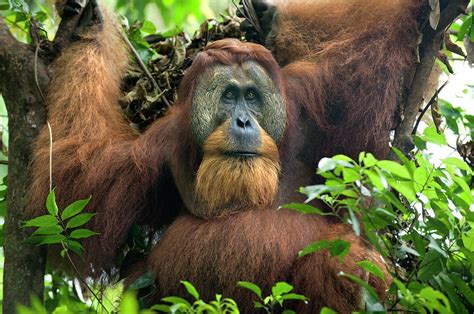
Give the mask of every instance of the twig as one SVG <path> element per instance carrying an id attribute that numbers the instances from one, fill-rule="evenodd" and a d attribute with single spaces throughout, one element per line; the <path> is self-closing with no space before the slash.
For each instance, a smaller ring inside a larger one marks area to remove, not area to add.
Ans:
<path id="1" fill-rule="evenodd" d="M 412 134 L 416 134 L 418 127 L 422 119 L 422 118 L 427 111 L 434 103 L 438 95 L 441 91 L 447 84 L 449 80 L 448 80 L 439 87 L 432 97 L 428 103 L 422 110 L 419 116 L 418 117 L 412 132 Z"/>
<path id="2" fill-rule="evenodd" d="M 39 94 L 44 104 L 45 100 L 45 97 L 42 91 L 39 83 L 38 74 L 38 55 L 41 43 L 41 41 L 37 43 L 36 44 L 35 52 L 34 67 L 34 72 L 35 84 Z M 48 125 L 49 127 L 49 122 Z"/>
<path id="3" fill-rule="evenodd" d="M 156 82 L 144 63 L 143 62 L 140 56 L 128 38 L 124 32 L 125 31 L 120 31 L 121 35 L 124 41 L 132 52 L 138 64 L 141 69 L 149 79 L 151 82 L 153 86 L 158 92 L 161 96 L 160 97 L 161 99 L 169 109 L 170 105 L 170 104 L 166 97 L 165 97 L 163 92 L 159 86 Z"/>
<path id="4" fill-rule="evenodd" d="M 49 121 L 46 121 L 48 127 L 50 143 L 49 152 L 49 190 L 51 193 L 52 189 L 52 162 L 53 148 L 53 144 L 52 129 L 50 124 Z"/>

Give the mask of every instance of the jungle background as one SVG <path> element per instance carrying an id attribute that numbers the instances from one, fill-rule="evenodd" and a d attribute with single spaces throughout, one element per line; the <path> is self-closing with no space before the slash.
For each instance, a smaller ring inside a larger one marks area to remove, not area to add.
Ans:
<path id="1" fill-rule="evenodd" d="M 383 311 L 382 305 L 415 312 L 472 313 L 474 309 L 474 217 L 472 167 L 474 163 L 474 148 L 472 143 L 474 124 L 474 38 L 472 6 L 474 2 L 470 0 L 466 12 L 450 24 L 442 40 L 435 64 L 429 76 L 416 112 L 414 141 L 416 146 L 413 150 L 393 153 L 397 161 L 377 161 L 369 154 L 362 154 L 357 161 L 341 156 L 323 159 L 317 171 L 328 180 L 325 185 L 302 188 L 308 199 L 319 199 L 335 209 L 342 205 L 349 208 L 349 215 L 339 217 L 350 224 L 356 233 L 361 234 L 360 223 L 364 224 L 369 240 L 385 259 L 396 265 L 392 272 L 396 278 L 391 289 L 392 300 L 377 300 L 370 286 L 348 274 L 341 274 L 361 285 L 365 292 L 365 308 L 366 312 Z M 193 55 L 211 41 L 226 37 L 241 37 L 238 19 L 235 15 L 236 4 L 229 0 L 106 0 L 108 6 L 121 15 L 124 27 L 137 55 L 133 66 L 125 80 L 124 95 L 121 105 L 131 122 L 142 130 L 165 113 L 174 100 L 176 87 Z M 19 313 L 67 313 L 85 311 L 104 313 L 111 312 L 138 313 L 140 302 L 133 293 L 125 293 L 121 284 L 89 284 L 94 293 L 86 290 L 77 278 L 70 278 L 48 268 L 44 283 L 45 302 L 32 298 L 29 306 L 18 306 Z M 52 1 L 0 0 L 0 16 L 16 39 L 31 46 L 54 38 L 60 21 Z M 0 159 L 0 243 L 3 248 L 6 230 L 2 228 L 8 210 L 7 201 L 10 146 L 7 106 L 0 93 L 0 128 L 1 136 Z M 201 299 L 190 283 L 183 283 L 196 303 L 170 298 L 152 311 L 182 312 L 205 311 L 215 313 L 236 311 L 232 300 L 216 297 L 215 303 Z M 258 283 L 239 283 L 242 287 L 255 292 L 257 305 L 269 313 L 284 305 L 285 295 L 291 295 L 292 288 L 280 283 L 269 297 L 259 295 Z M 343 241 L 322 241 L 300 251 L 302 256 L 318 250 L 326 250 L 335 258 L 344 258 L 351 246 Z M 427 0 L 431 9 L 426 19 L 434 30 L 442 15 L 439 1 Z M 320 214 L 319 210 L 306 204 L 287 204 L 286 207 L 308 214 Z M 359 265 L 376 276 L 384 276 L 373 264 L 366 261 Z M 368 196 L 378 200 L 377 206 L 361 206 L 359 200 Z M 139 289 L 152 285 L 149 278 L 143 278 L 133 287 Z M 1 281 L 0 298 L 5 289 L 14 289 L 14 283 Z M 0 248 L 0 282 L 3 277 L 4 250 Z M 26 167 L 12 172 L 26 175 Z M 141 243 L 136 247 L 146 250 L 147 244 Z M 359 221 L 359 213 L 365 213 L 365 220 Z M 140 243 L 139 234 L 133 241 Z M 36 229 L 43 226 L 30 223 Z"/>

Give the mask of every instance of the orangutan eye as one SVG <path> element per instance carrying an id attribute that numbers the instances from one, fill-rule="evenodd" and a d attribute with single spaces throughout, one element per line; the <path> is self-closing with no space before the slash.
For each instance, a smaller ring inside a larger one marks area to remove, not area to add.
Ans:
<path id="1" fill-rule="evenodd" d="M 234 99 L 235 97 L 235 95 L 233 91 L 229 90 L 224 93 L 224 97 L 228 99 Z"/>
<path id="2" fill-rule="evenodd" d="M 246 96 L 246 99 L 250 100 L 254 100 L 256 97 L 257 96 L 255 91 L 250 90 L 250 91 L 247 92 L 245 98 Z"/>

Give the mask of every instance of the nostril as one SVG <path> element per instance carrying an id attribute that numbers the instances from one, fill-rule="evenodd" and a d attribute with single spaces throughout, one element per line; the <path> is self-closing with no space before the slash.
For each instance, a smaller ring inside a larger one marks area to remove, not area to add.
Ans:
<path id="1" fill-rule="evenodd" d="M 236 119 L 237 125 L 238 127 L 242 128 L 246 129 L 245 128 L 250 126 L 251 124 L 250 125 L 250 120 L 248 118 L 242 117 L 240 117 Z"/>

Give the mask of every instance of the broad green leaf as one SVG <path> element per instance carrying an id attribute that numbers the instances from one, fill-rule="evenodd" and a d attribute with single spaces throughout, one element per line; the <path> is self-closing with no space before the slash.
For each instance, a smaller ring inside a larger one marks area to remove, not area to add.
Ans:
<path id="1" fill-rule="evenodd" d="M 138 278 L 130 285 L 130 289 L 137 290 L 147 287 L 152 286 L 154 283 L 154 278 L 150 270 L 143 275 Z"/>
<path id="2" fill-rule="evenodd" d="M 365 167 L 370 167 L 374 166 L 377 162 L 377 159 L 372 155 L 374 154 L 369 153 L 365 153 L 364 155 L 363 162 Z"/>
<path id="3" fill-rule="evenodd" d="M 474 252 L 474 225 L 472 222 L 471 225 L 471 229 L 465 233 L 462 234 L 462 241 L 466 249 L 467 249 Z"/>
<path id="4" fill-rule="evenodd" d="M 458 158 L 454 157 L 447 157 L 449 158 L 442 159 L 443 163 L 453 165 L 460 169 L 467 171 L 469 173 L 473 172 L 472 171 L 472 170 L 465 162 Z"/>
<path id="5" fill-rule="evenodd" d="M 150 21 L 149 20 L 145 20 L 143 23 L 142 27 L 140 29 L 145 35 L 154 34 L 157 32 L 156 26 Z"/>
<path id="6" fill-rule="evenodd" d="M 309 299 L 303 295 L 299 294 L 291 293 L 286 293 L 288 294 L 283 294 L 282 297 L 283 300 L 297 300 L 306 301 Z"/>
<path id="7" fill-rule="evenodd" d="M 342 184 L 333 186 L 321 185 L 316 185 L 308 186 L 300 188 L 300 192 L 308 196 L 306 202 L 308 202 L 318 198 L 323 194 L 330 193 L 338 193 L 344 190 L 345 190 L 345 186 Z"/>
<path id="8" fill-rule="evenodd" d="M 32 236 L 41 235 L 50 235 L 62 233 L 63 229 L 60 225 L 52 225 L 54 226 L 41 227 L 34 231 L 32 235 Z"/>
<path id="9" fill-rule="evenodd" d="M 48 211 L 51 215 L 55 216 L 57 215 L 59 210 L 56 202 L 55 195 L 55 189 L 52 189 L 49 193 L 47 197 L 46 203 L 46 207 Z"/>
<path id="10" fill-rule="evenodd" d="M 337 239 L 338 240 L 334 240 L 330 243 L 329 250 L 331 256 L 338 256 L 338 258 L 342 261 L 349 252 L 351 245 L 349 242 L 343 240 Z"/>
<path id="11" fill-rule="evenodd" d="M 58 220 L 55 216 L 49 215 L 44 215 L 32 219 L 27 221 L 24 225 L 24 227 L 47 227 L 52 226 L 58 224 Z"/>
<path id="12" fill-rule="evenodd" d="M 423 133 L 423 139 L 429 142 L 439 145 L 447 145 L 446 139 L 444 135 L 445 134 L 439 134 L 437 131 L 435 126 L 430 126 L 425 129 Z"/>
<path id="13" fill-rule="evenodd" d="M 64 235 L 60 235 L 56 234 L 57 235 L 49 235 L 42 237 L 42 239 L 38 245 L 53 244 L 58 244 L 66 240 L 66 238 Z"/>
<path id="14" fill-rule="evenodd" d="M 74 217 L 69 220 L 66 226 L 67 229 L 73 228 L 84 225 L 85 224 L 93 217 L 97 214 L 94 213 L 83 213 L 85 214 L 80 214 Z"/>
<path id="15" fill-rule="evenodd" d="M 425 287 L 419 292 L 419 296 L 423 298 L 428 302 L 424 303 L 430 308 L 439 311 L 439 313 L 450 313 L 450 303 L 448 299 L 447 299 L 445 295 L 438 291 L 433 289 L 432 287 Z"/>
<path id="16" fill-rule="evenodd" d="M 162 298 L 162 302 L 163 301 L 170 303 L 174 305 L 181 304 L 179 305 L 183 305 L 187 307 L 191 307 L 191 304 L 186 300 L 180 297 L 173 296 L 170 296 Z"/>
<path id="17" fill-rule="evenodd" d="M 474 305 L 474 289 L 464 280 L 457 274 L 453 273 L 449 274 L 449 275 L 451 279 L 459 290 L 462 292 L 468 302 L 472 305 Z"/>
<path id="18" fill-rule="evenodd" d="M 180 281 L 185 287 L 189 294 L 191 295 L 196 299 L 194 300 L 199 300 L 200 298 L 198 291 L 196 289 L 190 282 L 186 281 Z"/>
<path id="19" fill-rule="evenodd" d="M 293 286 L 285 282 L 277 282 L 272 288 L 272 294 L 273 296 L 277 296 L 291 292 L 293 290 Z"/>
<path id="20" fill-rule="evenodd" d="M 135 314 L 139 314 L 140 310 L 139 304 L 135 296 L 132 292 L 126 292 L 122 299 L 120 303 L 120 313 Z"/>
<path id="21" fill-rule="evenodd" d="M 321 172 L 325 172 L 330 171 L 335 169 L 337 165 L 337 162 L 334 160 L 330 158 L 322 158 L 319 163 L 318 166 L 318 171 Z"/>
<path id="22" fill-rule="evenodd" d="M 402 163 L 404 165 L 411 175 L 412 175 L 415 169 L 414 163 L 407 158 L 402 152 L 395 147 L 392 147 L 392 149 L 395 153 Z"/>
<path id="23" fill-rule="evenodd" d="M 74 239 L 87 238 L 99 234 L 87 229 L 78 229 L 71 232 L 70 237 Z"/>
<path id="24" fill-rule="evenodd" d="M 453 176 L 452 178 L 458 185 L 463 191 L 459 196 L 464 199 L 467 203 L 472 203 L 471 190 L 467 183 L 464 180 L 464 179 L 457 176 Z"/>
<path id="25" fill-rule="evenodd" d="M 83 249 L 82 245 L 78 242 L 74 240 L 70 240 L 70 238 L 66 243 L 68 248 L 75 252 L 76 253 L 80 255 L 81 255 L 84 249 Z"/>
<path id="26" fill-rule="evenodd" d="M 343 176 L 344 182 L 354 182 L 360 179 L 360 175 L 358 172 L 351 168 L 343 168 L 342 172 Z"/>
<path id="27" fill-rule="evenodd" d="M 379 278 L 384 281 L 385 281 L 385 277 L 384 274 L 380 268 L 369 260 L 365 260 L 357 263 L 360 267 Z"/>
<path id="28" fill-rule="evenodd" d="M 467 34 L 468 36 L 469 29 L 472 29 L 472 25 L 474 24 L 474 15 L 470 15 L 463 23 L 461 26 L 459 31 L 457 35 L 457 41 L 463 41 L 464 38 Z"/>
<path id="29" fill-rule="evenodd" d="M 410 202 L 411 202 L 415 201 L 417 197 L 416 196 L 413 185 L 411 181 L 396 181 L 392 179 L 387 178 L 387 180 L 391 187 L 393 188 L 401 194 Z"/>
<path id="30" fill-rule="evenodd" d="M 382 160 L 378 162 L 377 161 L 377 166 L 399 177 L 406 179 L 411 179 L 410 173 L 405 166 L 399 164 L 393 161 L 386 160 Z"/>
<path id="31" fill-rule="evenodd" d="M 309 214 L 328 215 L 333 215 L 330 213 L 325 213 L 319 209 L 312 206 L 308 204 L 296 203 L 290 203 L 288 204 L 282 205 L 281 208 L 289 209 L 297 211 L 305 214 Z"/>
<path id="32" fill-rule="evenodd" d="M 337 314 L 337 312 L 336 312 L 331 309 L 327 307 L 323 307 L 320 312 L 320 314 Z"/>
<path id="33" fill-rule="evenodd" d="M 76 215 L 82 211 L 89 202 L 91 200 L 91 196 L 87 199 L 81 200 L 76 201 L 69 205 L 65 208 L 61 215 L 61 219 L 64 220 Z"/>
<path id="34" fill-rule="evenodd" d="M 241 287 L 247 289 L 251 291 L 255 294 L 261 299 L 262 299 L 262 293 L 260 288 L 256 285 L 250 282 L 244 281 L 239 281 L 237 285 L 239 287 Z"/>
<path id="35" fill-rule="evenodd" d="M 430 250 L 425 254 L 423 259 L 419 267 L 418 274 L 418 279 L 424 281 L 430 280 L 431 279 L 442 271 L 446 260 L 438 251 Z"/>
<path id="36" fill-rule="evenodd" d="M 339 272 L 339 275 L 347 278 L 356 283 L 360 286 L 364 288 L 365 288 L 366 292 L 368 292 L 373 299 L 377 299 L 378 301 L 378 296 L 375 289 L 363 280 L 356 276 L 342 272 Z"/>
<path id="37" fill-rule="evenodd" d="M 320 250 L 325 249 L 329 247 L 331 243 L 329 240 L 321 240 L 316 242 L 315 242 L 305 247 L 303 250 L 299 251 L 298 256 L 301 257 L 316 252 Z"/>
<path id="38" fill-rule="evenodd" d="M 384 186 L 382 181 L 379 175 L 373 171 L 371 170 L 365 170 L 364 173 L 369 179 L 371 184 L 378 190 L 383 190 L 387 187 Z"/>

